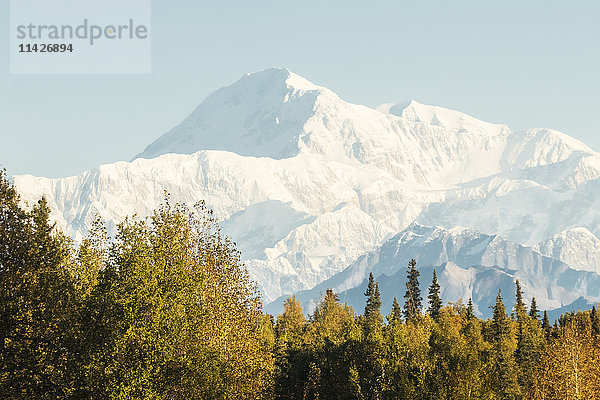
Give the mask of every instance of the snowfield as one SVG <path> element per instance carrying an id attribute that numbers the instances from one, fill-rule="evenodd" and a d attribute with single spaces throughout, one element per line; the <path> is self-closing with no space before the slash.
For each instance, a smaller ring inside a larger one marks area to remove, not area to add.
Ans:
<path id="1" fill-rule="evenodd" d="M 442 228 L 467 227 L 478 235 L 499 235 L 514 245 L 497 247 L 495 258 L 505 261 L 517 248 L 536 253 L 536 265 L 522 261 L 503 265 L 477 259 L 471 264 L 440 256 L 439 248 L 425 246 L 435 231 L 403 232 L 423 236 L 418 240 L 431 252 L 429 266 L 445 265 L 440 273 L 445 295 L 454 298 L 474 296 L 473 283 L 477 280 L 495 296 L 497 288 L 522 275 L 526 296 L 536 295 L 540 308 L 562 307 L 559 297 L 579 295 L 593 302 L 600 296 L 598 282 L 600 267 L 600 155 L 572 137 L 546 128 L 514 132 L 505 125 L 487 123 L 459 112 L 418 103 L 387 104 L 374 109 L 345 102 L 327 88 L 316 85 L 286 69 L 275 68 L 243 76 L 238 82 L 214 92 L 183 122 L 146 147 L 133 161 L 105 165 L 72 177 L 52 179 L 22 175 L 13 177 L 23 199 L 31 203 L 44 194 L 60 227 L 77 239 L 82 239 L 97 213 L 107 222 L 110 232 L 127 215 L 146 216 L 161 203 L 166 189 L 175 201 L 193 204 L 202 199 L 214 210 L 226 233 L 237 242 L 251 274 L 258 283 L 267 304 L 286 294 L 309 290 L 340 273 L 414 223 Z M 337 289 L 349 290 L 362 283 L 367 269 Z M 403 270 L 410 256 L 408 251 L 395 263 Z M 575 275 L 562 275 L 546 265 L 557 265 Z M 478 255 L 485 247 L 470 246 L 468 251 Z M 529 270 L 543 264 L 535 275 Z M 480 308 L 488 301 L 482 294 Z M 461 241 L 453 251 L 461 252 Z"/>

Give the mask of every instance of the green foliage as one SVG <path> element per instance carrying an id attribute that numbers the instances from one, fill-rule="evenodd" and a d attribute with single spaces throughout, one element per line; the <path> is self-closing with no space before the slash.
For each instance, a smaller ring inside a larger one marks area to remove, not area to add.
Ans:
<path id="1" fill-rule="evenodd" d="M 422 299 L 420 291 L 418 278 L 420 274 L 416 267 L 416 260 L 411 259 L 408 265 L 408 272 L 406 286 L 406 292 L 404 296 L 405 300 L 404 311 L 404 316 L 407 321 L 415 322 L 421 315 Z"/>
<path id="2" fill-rule="evenodd" d="M 519 280 L 516 280 L 515 283 L 516 287 L 516 291 L 515 293 L 516 299 L 514 307 L 515 308 L 515 312 L 518 316 L 519 313 L 524 313 L 526 312 L 526 308 L 525 304 L 523 300 L 523 296 L 521 286 Z"/>
<path id="3" fill-rule="evenodd" d="M 380 313 L 381 301 L 378 283 L 374 282 L 373 274 L 370 272 L 367 289 L 364 295 L 367 297 L 364 315 L 364 334 L 366 338 L 373 339 L 381 333 L 381 329 L 383 322 L 383 318 Z"/>
<path id="4" fill-rule="evenodd" d="M 515 352 L 515 359 L 519 367 L 518 380 L 524 394 L 531 399 L 534 395 L 534 387 L 536 375 L 536 367 L 545 344 L 544 334 L 539 323 L 535 301 L 533 297 L 529 316 L 524 306 L 516 306 L 517 320 L 517 346 Z M 520 287 L 517 280 L 517 305 L 521 292 Z"/>
<path id="5" fill-rule="evenodd" d="M 298 346 L 306 325 L 306 319 L 304 315 L 302 307 L 295 295 L 287 298 L 284 302 L 284 312 L 277 317 L 276 331 L 277 337 L 282 343 L 288 346 Z"/>
<path id="6" fill-rule="evenodd" d="M 308 321 L 296 296 L 288 298 L 277 320 L 263 313 L 260 299 L 232 242 L 221 235 L 217 222 L 202 203 L 193 209 L 164 202 L 148 220 L 126 219 L 118 228 L 117 238 L 111 239 L 99 218 L 79 247 L 54 228 L 45 199 L 27 209 L 21 207 L 14 187 L 0 171 L 0 397 L 4 399 L 272 399 L 600 399 L 600 327 L 597 310 L 565 314 L 551 328 L 546 311 L 540 325 L 535 298 L 527 313 L 518 281 L 514 318 L 509 318 L 499 291 L 491 320 L 483 321 L 476 318 L 471 298 L 465 306 L 461 301 L 442 307 L 435 271 L 430 289 L 428 314 L 422 316 L 416 261 L 410 261 L 404 314 L 395 298 L 385 326 L 380 313 L 381 301 L 378 284 L 370 275 L 364 315 L 358 316 L 329 288 Z"/>
<path id="7" fill-rule="evenodd" d="M 409 322 L 405 324 L 395 323 L 388 326 L 384 344 L 386 349 L 385 353 L 383 393 L 382 399 L 422 399 L 429 398 L 424 390 L 431 370 L 431 364 L 429 360 L 429 354 L 430 348 L 429 344 L 432 327 L 432 320 L 427 316 L 416 323 Z"/>
<path id="8" fill-rule="evenodd" d="M 488 374 L 490 378 L 490 385 L 496 392 L 501 394 L 501 399 L 517 399 L 520 395 L 520 389 L 518 383 L 517 370 L 517 366 L 515 358 L 516 345 L 515 334 L 515 327 L 511 320 L 507 318 L 505 307 L 499 290 L 493 312 L 493 317 L 491 323 L 491 344 L 492 342 L 490 370 Z"/>
<path id="9" fill-rule="evenodd" d="M 96 219 L 89 235 L 75 251 L 70 240 L 54 229 L 46 202 L 43 198 L 28 211 L 20 208 L 17 193 L 2 172 L 0 178 L 0 337 L 1 348 L 0 397 L 8 399 L 35 398 L 76 398 L 229 399 L 270 397 L 272 391 L 274 334 L 272 320 L 264 315 L 256 289 L 249 279 L 232 242 L 222 236 L 211 213 L 201 204 L 192 210 L 180 205 L 172 206 L 167 200 L 149 220 L 128 219 L 120 225 L 116 239 L 110 241 L 101 222 Z"/>
<path id="10" fill-rule="evenodd" d="M 330 342 L 334 344 L 341 344 L 344 340 L 344 334 L 348 329 L 354 320 L 354 312 L 351 307 L 344 304 L 342 305 L 339 301 L 338 295 L 334 293 L 332 289 L 327 289 L 325 295 L 322 300 L 316 308 L 311 318 L 311 322 L 307 330 L 306 343 L 317 348 L 323 348 L 326 342 Z"/>
<path id="11" fill-rule="evenodd" d="M 467 320 L 470 320 L 474 318 L 475 317 L 474 312 L 474 308 L 472 300 L 472 298 L 469 298 L 467 305 L 466 313 L 465 316 Z"/>
<path id="12" fill-rule="evenodd" d="M 36 398 L 41 399 L 61 398 L 74 396 L 77 391 L 78 369 L 80 365 L 80 351 L 77 341 L 77 313 L 78 305 L 74 282 L 69 273 L 69 266 L 73 261 L 72 242 L 55 229 L 50 221 L 49 210 L 44 197 L 27 212 L 19 206 L 19 197 L 3 171 L 0 172 L 0 397 L 4 399 Z"/>
<path id="13" fill-rule="evenodd" d="M 395 323 L 400 323 L 402 320 L 402 310 L 395 296 L 392 305 L 392 309 L 387 319 L 390 324 Z"/>
<path id="14" fill-rule="evenodd" d="M 119 226 L 117 237 L 109 252 L 97 259 L 107 260 L 98 280 L 97 290 L 92 290 L 88 300 L 89 316 L 85 323 L 92 336 L 88 340 L 90 352 L 88 363 L 90 379 L 88 389 L 94 397 L 137 398 L 251 398 L 257 392 L 269 391 L 272 369 L 270 328 L 263 316 L 259 299 L 231 241 L 222 237 L 217 224 L 211 213 L 201 203 L 192 211 L 181 205 L 172 206 L 167 200 L 148 221 L 127 220 Z M 95 332 L 103 332 L 101 338 Z"/>
<path id="15" fill-rule="evenodd" d="M 435 268 L 434 267 L 432 282 L 429 288 L 429 294 L 428 296 L 429 304 L 428 313 L 437 323 L 439 316 L 442 305 L 442 301 L 440 295 L 440 285 L 439 285 Z"/>
<path id="16" fill-rule="evenodd" d="M 547 311 L 544 311 L 544 313 L 542 321 L 542 325 L 541 327 L 546 339 L 548 340 L 550 337 L 552 328 L 551 327 L 547 313 Z"/>
<path id="17" fill-rule="evenodd" d="M 533 319 L 539 323 L 539 311 L 537 307 L 537 303 L 535 297 L 532 297 L 532 299 L 529 313 L 529 317 Z"/>
<path id="18" fill-rule="evenodd" d="M 491 327 L 492 331 L 491 330 L 492 335 L 491 340 L 494 342 L 498 342 L 502 337 L 508 333 L 509 328 L 509 324 L 507 320 L 506 311 L 501 294 L 501 290 L 499 290 L 497 295 L 496 302 L 493 308 L 493 315 Z"/>

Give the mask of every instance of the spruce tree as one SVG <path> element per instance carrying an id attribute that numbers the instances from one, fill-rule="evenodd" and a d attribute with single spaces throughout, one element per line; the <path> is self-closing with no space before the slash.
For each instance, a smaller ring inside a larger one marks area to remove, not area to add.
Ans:
<path id="1" fill-rule="evenodd" d="M 493 346 L 492 350 L 493 364 L 492 385 L 497 393 L 501 394 L 503 399 L 514 399 L 519 397 L 520 393 L 517 377 L 517 366 L 514 354 L 515 350 L 511 334 L 510 321 L 507 317 L 500 290 L 499 290 L 493 310 L 492 326 L 492 342 Z"/>
<path id="2" fill-rule="evenodd" d="M 467 320 L 470 320 L 474 318 L 474 308 L 472 300 L 472 298 L 470 297 L 467 304 L 466 317 Z"/>
<path id="3" fill-rule="evenodd" d="M 370 273 L 366 292 L 364 293 L 367 298 L 364 315 L 365 323 L 365 336 L 369 337 L 376 332 L 380 330 L 383 319 L 380 313 L 381 301 L 378 283 L 374 282 L 374 278 L 372 273 Z"/>
<path id="4" fill-rule="evenodd" d="M 434 267 L 432 282 L 429 288 L 429 293 L 428 297 L 429 301 L 429 305 L 428 312 L 434 320 L 434 321 L 438 321 L 439 317 L 440 310 L 442 305 L 442 301 L 439 294 L 440 292 L 440 286 L 437 277 L 436 270 Z"/>
<path id="5" fill-rule="evenodd" d="M 492 329 L 492 337 L 493 341 L 498 341 L 504 333 L 506 333 L 507 328 L 506 313 L 505 307 L 502 298 L 501 294 L 501 290 L 499 290 L 496 298 L 496 302 L 493 308 Z"/>
<path id="6" fill-rule="evenodd" d="M 408 265 L 408 272 L 406 286 L 406 292 L 404 296 L 405 300 L 404 310 L 404 314 L 406 321 L 414 321 L 421 315 L 422 299 L 420 292 L 419 283 L 418 278 L 420 274 L 416 267 L 416 261 L 412 258 Z"/>
<path id="7" fill-rule="evenodd" d="M 557 338 L 560 336 L 560 329 L 557 320 L 555 320 L 551 330 L 551 333 L 552 337 Z"/>
<path id="8" fill-rule="evenodd" d="M 547 311 L 544 311 L 544 313 L 542 321 L 542 329 L 545 335 L 546 339 L 549 339 L 551 332 L 551 326 L 549 322 L 549 317 L 548 319 Z"/>
<path id="9" fill-rule="evenodd" d="M 401 307 L 400 307 L 396 297 L 395 296 L 392 305 L 392 309 L 389 316 L 387 317 L 388 321 L 390 324 L 394 322 L 400 322 L 402 319 L 402 311 Z"/>
<path id="10" fill-rule="evenodd" d="M 515 312 L 518 318 L 519 313 L 525 313 L 526 309 L 525 304 L 523 300 L 523 296 L 521 286 L 519 280 L 516 280 L 515 285 L 516 283 L 516 300 L 514 308 L 515 308 Z"/>
<path id="11" fill-rule="evenodd" d="M 537 305 L 535 297 L 532 297 L 531 305 L 529 313 L 529 316 L 533 319 L 539 322 L 539 310 L 537 309 Z"/>
<path id="12" fill-rule="evenodd" d="M 535 382 L 535 377 L 536 365 L 540 355 L 543 341 L 543 334 L 540 328 L 537 317 L 537 308 L 534 297 L 532 301 L 532 307 L 530 311 L 533 317 L 528 316 L 522 298 L 522 293 L 519 281 L 517 279 L 516 284 L 516 298 L 515 311 L 517 319 L 517 345 L 515 353 L 515 358 L 519 367 L 518 372 L 518 380 L 522 389 L 527 395 L 526 397 L 531 397 L 535 394 L 532 392 Z"/>
<path id="13" fill-rule="evenodd" d="M 381 319 L 380 310 L 381 304 L 381 298 L 378 281 L 375 285 L 375 290 L 372 303 L 373 308 L 378 319 Z"/>
<path id="14" fill-rule="evenodd" d="M 521 288 L 519 280 L 516 280 L 516 300 L 514 308 L 516 316 L 517 324 L 517 348 L 516 353 L 517 359 L 519 359 L 523 344 L 525 326 L 527 321 L 528 316 L 527 316 Z"/>
<path id="15" fill-rule="evenodd" d="M 536 379 L 537 367 L 544 343 L 544 334 L 537 319 L 533 319 L 528 316 L 524 316 L 522 322 L 519 333 L 515 357 L 519 367 L 518 374 L 519 383 L 527 398 L 534 398 L 534 390 Z"/>
<path id="16" fill-rule="evenodd" d="M 358 351 L 352 353 L 360 362 L 357 366 L 357 376 L 360 380 L 359 386 L 365 394 L 369 395 L 363 398 L 378 398 L 376 394 L 380 394 L 379 381 L 381 378 L 381 360 L 383 356 L 383 340 L 382 329 L 383 319 L 380 313 L 381 301 L 379 287 L 378 283 L 374 281 L 372 272 L 369 277 L 369 281 L 365 295 L 367 298 L 367 303 L 365 309 L 363 324 L 363 340 Z M 333 394 L 325 397 L 327 398 L 333 398 Z M 358 395 L 354 386 L 355 395 Z"/>
<path id="17" fill-rule="evenodd" d="M 369 275 L 368 285 L 365 293 L 363 294 L 367 297 L 366 304 L 364 314 L 365 318 L 368 318 L 373 312 L 377 306 L 377 304 L 373 304 L 375 297 L 375 283 L 374 278 L 372 272 Z"/>

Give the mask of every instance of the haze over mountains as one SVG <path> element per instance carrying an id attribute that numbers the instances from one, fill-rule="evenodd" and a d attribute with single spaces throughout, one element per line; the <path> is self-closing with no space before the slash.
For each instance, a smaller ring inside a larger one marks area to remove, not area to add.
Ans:
<path id="1" fill-rule="evenodd" d="M 514 132 L 505 125 L 487 123 L 456 111 L 417 103 L 387 104 L 374 109 L 345 102 L 329 89 L 316 85 L 286 69 L 274 68 L 244 76 L 231 86 L 214 91 L 186 120 L 147 147 L 131 161 L 105 165 L 70 178 L 52 179 L 22 175 L 14 178 L 24 200 L 33 201 L 44 193 L 60 226 L 80 240 L 97 214 L 107 221 L 110 232 L 128 214 L 148 215 L 162 200 L 166 189 L 175 201 L 193 204 L 203 198 L 221 220 L 223 229 L 237 242 L 251 274 L 259 284 L 267 304 L 286 294 L 302 291 L 307 305 L 317 299 L 324 284 L 346 293 L 352 300 L 371 270 L 381 282 L 385 301 L 402 296 L 406 263 L 414 256 L 423 268 L 422 283 L 428 285 L 432 268 L 438 266 L 445 302 L 472 296 L 482 314 L 500 287 L 508 292 L 514 278 L 523 279 L 526 298 L 535 295 L 541 308 L 555 309 L 579 299 L 597 302 L 600 298 L 600 179 L 600 155 L 573 138 L 548 128 Z"/>
<path id="2" fill-rule="evenodd" d="M 515 280 L 519 279 L 524 292 L 549 309 L 555 309 L 585 299 L 596 302 L 600 291 L 600 274 L 574 269 L 557 258 L 546 256 L 530 247 L 510 242 L 497 235 L 486 235 L 470 229 L 458 227 L 448 230 L 438 227 L 429 227 L 414 223 L 388 240 L 384 244 L 361 256 L 347 268 L 311 289 L 296 294 L 306 310 L 313 310 L 327 288 L 333 288 L 342 300 L 361 310 L 364 305 L 364 289 L 367 285 L 369 272 L 379 277 L 382 299 L 382 311 L 387 315 L 395 296 L 400 303 L 405 290 L 406 269 L 402 267 L 405 260 L 412 258 L 417 260 L 421 274 L 420 283 L 422 293 L 427 293 L 435 267 L 441 288 L 441 297 L 447 301 L 472 298 L 478 315 L 489 318 L 499 289 L 505 294 L 505 302 L 510 310 L 514 302 Z M 266 310 L 274 312 L 283 307 L 284 295 L 268 306 Z"/>

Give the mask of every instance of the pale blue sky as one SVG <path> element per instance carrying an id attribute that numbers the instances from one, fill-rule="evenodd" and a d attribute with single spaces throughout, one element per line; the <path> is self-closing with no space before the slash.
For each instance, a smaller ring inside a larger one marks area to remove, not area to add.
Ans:
<path id="1" fill-rule="evenodd" d="M 369 105 L 410 100 L 457 109 L 487 121 L 507 123 L 511 128 L 546 127 L 557 129 L 586 142 L 592 148 L 600 151 L 600 129 L 596 121 L 600 104 L 600 1 L 359 1 L 218 1 L 154 1 L 152 12 L 152 75 L 45 75 L 9 75 L 8 36 L 5 28 L 0 50 L 0 162 L 12 174 L 28 173 L 55 177 L 75 174 L 103 163 L 130 159 L 149 143 L 182 120 L 213 90 L 232 83 L 245 73 L 282 65 L 318 84 L 329 87 L 347 101 Z M 9 6 L 6 0 L 0 6 L 4 26 L 8 26 Z"/>

